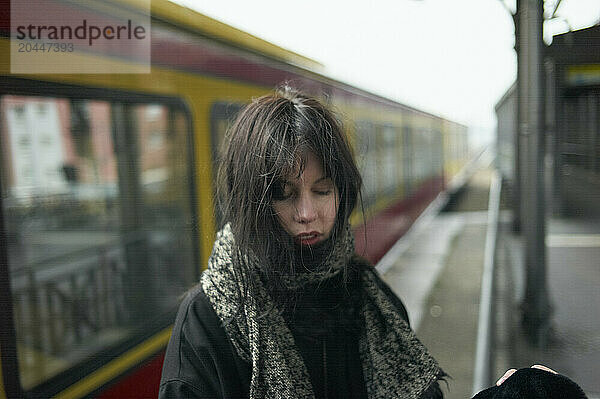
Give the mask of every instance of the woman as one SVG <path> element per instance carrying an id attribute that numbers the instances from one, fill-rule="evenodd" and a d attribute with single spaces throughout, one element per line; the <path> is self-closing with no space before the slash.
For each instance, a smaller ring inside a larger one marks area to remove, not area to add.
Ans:
<path id="1" fill-rule="evenodd" d="M 340 124 L 330 111 L 318 101 L 286 87 L 276 93 L 256 99 L 241 112 L 229 133 L 220 170 L 222 209 L 227 225 L 218 233 L 207 270 L 202 274 L 200 285 L 188 293 L 180 308 L 166 355 L 161 384 L 161 397 L 278 398 L 429 398 L 442 397 L 437 381 L 445 374 L 408 326 L 406 310 L 400 301 L 381 280 L 372 266 L 355 254 L 349 218 L 357 203 L 361 179 Z"/>
<path id="2" fill-rule="evenodd" d="M 328 109 L 318 101 L 287 88 L 256 99 L 241 112 L 229 133 L 219 174 L 223 216 L 227 223 L 217 235 L 207 269 L 202 275 L 200 285 L 188 292 L 180 307 L 164 361 L 159 397 L 242 398 L 442 398 L 438 380 L 446 375 L 411 330 L 404 305 L 382 281 L 369 263 L 355 254 L 349 218 L 358 201 L 361 179 L 340 124 Z"/>

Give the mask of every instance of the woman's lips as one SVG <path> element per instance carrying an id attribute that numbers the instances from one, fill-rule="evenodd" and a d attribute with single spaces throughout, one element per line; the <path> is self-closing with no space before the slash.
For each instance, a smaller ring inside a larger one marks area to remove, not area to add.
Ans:
<path id="1" fill-rule="evenodd" d="M 295 239 L 299 244 L 304 245 L 313 245 L 317 243 L 321 240 L 321 234 L 315 231 L 310 232 L 306 233 L 301 233 L 295 236 Z"/>

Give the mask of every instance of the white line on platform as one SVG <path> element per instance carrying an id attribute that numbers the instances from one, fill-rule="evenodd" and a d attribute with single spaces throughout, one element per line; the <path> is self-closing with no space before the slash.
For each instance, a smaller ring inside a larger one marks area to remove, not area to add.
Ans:
<path id="1" fill-rule="evenodd" d="M 546 236 L 545 242 L 547 247 L 561 247 L 565 248 L 570 247 L 600 247 L 600 234 L 551 234 Z"/>
<path id="2" fill-rule="evenodd" d="M 443 214 L 436 217 L 414 235 L 405 251 L 392 261 L 390 265 L 383 274 L 383 279 L 403 301 L 408 313 L 412 328 L 417 332 L 424 315 L 428 310 L 426 306 L 429 295 L 439 275 L 445 264 L 453 239 L 463 228 L 465 224 L 465 217 L 461 215 Z"/>

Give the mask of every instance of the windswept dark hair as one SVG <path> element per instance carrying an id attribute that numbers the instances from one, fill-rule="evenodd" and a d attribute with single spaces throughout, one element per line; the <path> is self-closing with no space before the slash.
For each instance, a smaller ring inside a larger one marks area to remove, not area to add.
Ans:
<path id="1" fill-rule="evenodd" d="M 303 170 L 304 162 L 301 155 L 310 150 L 322 163 L 323 172 L 334 182 L 339 194 L 338 214 L 331 235 L 332 240 L 340 239 L 349 222 L 349 217 L 357 204 L 361 183 L 361 179 L 341 124 L 332 111 L 318 100 L 303 94 L 287 85 L 272 93 L 255 99 L 241 111 L 226 136 L 218 177 L 219 181 L 218 190 L 221 211 L 225 221 L 229 222 L 235 239 L 236 258 L 242 269 L 250 255 L 259 260 L 261 270 L 268 281 L 277 287 L 280 275 L 294 273 L 294 254 L 292 238 L 284 231 L 272 207 L 272 201 L 276 199 L 283 182 L 292 174 Z"/>

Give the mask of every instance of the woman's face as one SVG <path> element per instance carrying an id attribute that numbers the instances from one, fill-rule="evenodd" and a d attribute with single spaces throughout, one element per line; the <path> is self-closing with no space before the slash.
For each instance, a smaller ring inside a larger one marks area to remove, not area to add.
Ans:
<path id="1" fill-rule="evenodd" d="M 299 177 L 297 173 L 287 178 L 283 187 L 283 198 L 273 201 L 273 208 L 282 226 L 288 234 L 292 236 L 295 242 L 301 245 L 315 245 L 329 238 L 336 220 L 339 200 L 338 190 L 332 180 L 324 174 L 320 161 L 312 152 L 305 152 L 303 156 L 305 163 L 303 172 Z"/>

